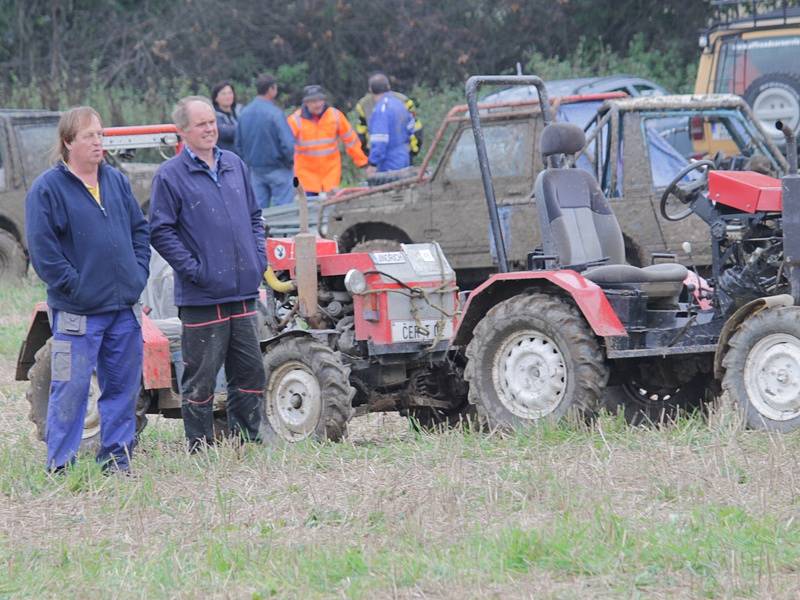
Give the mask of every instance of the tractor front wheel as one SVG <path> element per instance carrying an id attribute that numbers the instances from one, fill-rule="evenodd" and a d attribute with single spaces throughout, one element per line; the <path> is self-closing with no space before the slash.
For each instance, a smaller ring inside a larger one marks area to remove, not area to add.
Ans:
<path id="1" fill-rule="evenodd" d="M 722 363 L 725 371 L 721 386 L 741 412 L 745 425 L 753 429 L 783 432 L 793 431 L 800 426 L 800 308 L 792 306 L 766 309 L 745 320 L 729 341 L 729 346 Z"/>
<path id="2" fill-rule="evenodd" d="M 507 429 L 531 424 L 545 418 L 558 419 L 569 412 L 594 413 L 597 409 L 610 373 L 596 337 L 579 311 L 566 299 L 553 295 L 534 293 L 515 296 L 494 306 L 476 326 L 466 352 L 468 359 L 464 375 L 469 384 L 469 401 L 476 406 L 480 419 L 489 427 Z"/>
<path id="3" fill-rule="evenodd" d="M 326 345 L 308 336 L 283 338 L 266 350 L 263 357 L 267 383 L 262 403 L 262 436 L 265 442 L 280 441 L 294 442 L 307 439 L 340 441 L 346 434 L 348 422 L 353 415 L 352 400 L 356 390 L 349 383 L 350 368 L 342 362 L 339 354 Z"/>

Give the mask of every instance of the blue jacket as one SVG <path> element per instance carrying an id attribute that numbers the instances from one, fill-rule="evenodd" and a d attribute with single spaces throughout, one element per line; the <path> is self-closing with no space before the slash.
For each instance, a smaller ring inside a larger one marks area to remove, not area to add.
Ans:
<path id="1" fill-rule="evenodd" d="M 236 152 L 236 132 L 238 119 L 237 114 L 240 109 L 238 104 L 232 108 L 232 113 L 227 113 L 218 108 L 214 108 L 217 121 L 218 135 L 218 146 L 222 149 Z"/>
<path id="2" fill-rule="evenodd" d="M 378 172 L 389 171 L 408 167 L 410 163 L 409 148 L 409 139 L 414 132 L 415 120 L 413 116 L 399 99 L 391 93 L 384 93 L 376 104 L 369 118 L 368 127 L 370 144 L 369 163 L 377 167 Z"/>
<path id="3" fill-rule="evenodd" d="M 175 304 L 179 306 L 202 306 L 255 298 L 267 264 L 261 209 L 255 200 L 246 166 L 236 154 L 224 150 L 219 153 L 216 182 L 209 170 L 194 159 L 186 149 L 160 166 L 153 180 L 150 210 L 151 244 L 173 268 L 176 274 L 175 289 Z"/>
<path id="4" fill-rule="evenodd" d="M 80 179 L 61 162 L 35 179 L 26 197 L 26 233 L 31 261 L 36 272 L 47 285 L 47 301 L 51 308 L 79 314 L 94 314 L 126 309 L 137 303 L 148 277 L 150 253 L 148 227 L 126 177 L 108 164 L 100 163 L 98 175 L 102 206 L 96 202 Z"/>
<path id="5" fill-rule="evenodd" d="M 282 110 L 271 101 L 256 96 L 239 114 L 236 136 L 237 152 L 249 167 L 257 169 L 292 169 L 294 157 L 294 138 Z"/>

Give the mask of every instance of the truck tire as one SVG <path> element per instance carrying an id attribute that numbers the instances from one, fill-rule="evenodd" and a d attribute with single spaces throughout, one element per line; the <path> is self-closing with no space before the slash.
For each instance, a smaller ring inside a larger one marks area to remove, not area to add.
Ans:
<path id="1" fill-rule="evenodd" d="M 765 130 L 776 143 L 783 144 L 785 138 L 781 132 L 775 128 L 775 121 L 780 120 L 791 127 L 793 131 L 797 132 L 800 122 L 800 78 L 796 75 L 788 73 L 770 73 L 762 76 L 754 80 L 748 87 L 743 95 L 745 101 L 751 106 L 755 116 Z"/>
<path id="2" fill-rule="evenodd" d="M 609 375 L 609 370 L 598 342 L 582 315 L 568 300 L 549 294 L 536 293 L 517 295 L 494 306 L 478 324 L 466 351 L 467 359 L 465 378 L 469 384 L 469 401 L 476 406 L 480 421 L 488 427 L 506 429 L 532 424 L 544 418 L 557 419 L 573 411 L 584 414 L 596 413 Z"/>
<path id="3" fill-rule="evenodd" d="M 268 378 L 261 406 L 262 438 L 266 443 L 279 441 L 294 442 L 306 439 L 339 441 L 346 436 L 348 422 L 355 413 L 351 403 L 355 392 L 349 381 L 350 368 L 341 361 L 340 354 L 324 344 L 310 337 L 284 337 L 265 351 L 262 361 Z"/>
<path id="4" fill-rule="evenodd" d="M 683 412 L 688 412 L 701 406 L 707 389 L 707 375 L 700 373 L 684 384 L 666 387 L 656 387 L 632 381 L 619 385 L 607 386 L 603 398 L 603 407 L 613 414 L 621 410 L 627 422 L 633 426 L 673 422 Z"/>
<path id="5" fill-rule="evenodd" d="M 355 253 L 387 252 L 400 251 L 401 249 L 401 242 L 395 240 L 381 239 L 373 239 L 369 240 L 365 240 L 358 243 L 349 251 Z"/>
<path id="6" fill-rule="evenodd" d="M 781 307 L 766 309 L 745 320 L 730 340 L 722 364 L 725 371 L 722 382 L 722 387 L 741 414 L 745 425 L 753 429 L 782 432 L 792 431 L 800 427 L 800 307 Z"/>
<path id="7" fill-rule="evenodd" d="M 29 386 L 26 392 L 26 397 L 30 406 L 29 419 L 35 424 L 37 437 L 40 441 L 45 441 L 47 416 L 49 401 L 51 378 L 51 359 L 52 337 L 35 353 L 34 362 L 28 373 L 29 379 Z M 100 446 L 100 419 L 97 403 L 100 391 L 96 376 L 93 376 L 90 388 L 89 399 L 82 438 L 79 451 L 96 453 Z"/>
<path id="8" fill-rule="evenodd" d="M 28 265 L 28 260 L 24 249 L 14 236 L 9 232 L 4 230 L 0 230 L 0 280 L 19 279 L 26 276 Z"/>

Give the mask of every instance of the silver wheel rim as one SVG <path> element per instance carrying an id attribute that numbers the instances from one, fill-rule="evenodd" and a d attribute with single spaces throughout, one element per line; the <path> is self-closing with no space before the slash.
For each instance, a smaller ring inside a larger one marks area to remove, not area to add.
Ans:
<path id="1" fill-rule="evenodd" d="M 84 422 L 84 426 L 82 436 L 83 440 L 91 438 L 100 432 L 100 415 L 98 407 L 98 401 L 100 394 L 100 389 L 96 373 L 93 373 L 90 384 L 87 406 L 87 410 Z"/>
<path id="2" fill-rule="evenodd" d="M 800 339 L 788 334 L 780 333 L 766 336 L 754 345 L 748 355 L 744 370 L 744 385 L 750 404 L 764 417 L 774 421 L 787 421 L 800 416 Z"/>
<path id="3" fill-rule="evenodd" d="M 284 439 L 291 441 L 297 441 L 308 437 L 313 434 L 319 422 L 322 411 L 321 389 L 318 379 L 306 365 L 298 361 L 289 361 L 274 370 L 270 376 L 266 391 L 266 402 L 265 413 L 274 430 Z"/>
<path id="4" fill-rule="evenodd" d="M 792 131 L 796 131 L 800 117 L 800 106 L 795 95 L 789 91 L 780 87 L 771 87 L 758 94 L 753 103 L 753 113 L 767 133 L 776 141 L 784 141 L 784 134 L 775 127 L 775 123 L 779 120 L 790 127 Z"/>
<path id="5" fill-rule="evenodd" d="M 567 384 L 565 360 L 560 350 L 550 338 L 535 330 L 529 330 L 515 333 L 503 343 L 495 355 L 492 367 L 492 376 L 494 387 L 502 404 L 513 414 L 518 417 L 531 420 L 539 419 L 553 412 L 563 399 Z"/>

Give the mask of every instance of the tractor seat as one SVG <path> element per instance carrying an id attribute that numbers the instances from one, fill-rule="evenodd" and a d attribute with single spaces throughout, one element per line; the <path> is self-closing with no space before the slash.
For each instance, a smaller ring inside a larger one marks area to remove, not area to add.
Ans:
<path id="1" fill-rule="evenodd" d="M 581 275 L 605 288 L 641 288 L 650 298 L 672 298 L 677 300 L 689 271 L 678 263 L 664 263 L 641 268 L 626 264 L 624 242 L 621 230 L 614 214 L 595 177 L 589 172 L 579 168 L 564 168 L 560 167 L 561 155 L 575 154 L 586 144 L 583 130 L 571 123 L 554 123 L 545 127 L 540 138 L 540 146 L 546 167 L 537 178 L 534 191 L 540 222 L 544 254 L 557 256 L 561 265 L 590 264 L 606 260 L 607 264 L 587 269 Z"/>

